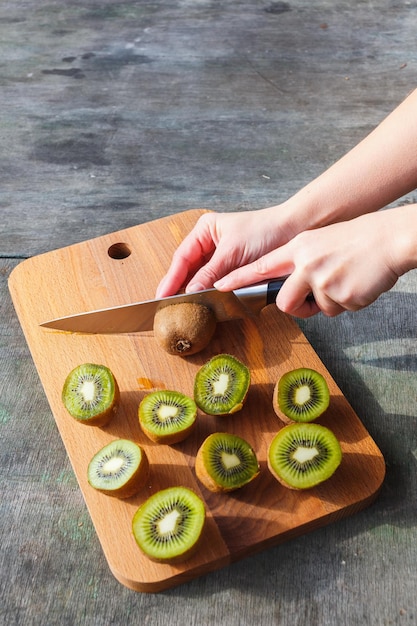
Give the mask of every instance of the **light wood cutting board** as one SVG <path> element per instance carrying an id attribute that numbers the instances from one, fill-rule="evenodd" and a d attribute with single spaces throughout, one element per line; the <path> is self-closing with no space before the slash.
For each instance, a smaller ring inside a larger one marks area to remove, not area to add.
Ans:
<path id="1" fill-rule="evenodd" d="M 273 305 L 265 308 L 260 318 L 220 323 L 209 348 L 187 359 L 168 355 L 157 346 L 152 333 L 117 335 L 83 335 L 58 332 L 39 327 L 40 322 L 64 315 L 153 298 L 158 283 L 169 265 L 172 253 L 204 211 L 191 210 L 34 257 L 21 263 L 10 275 L 9 286 L 14 305 L 59 430 L 112 573 L 123 584 L 138 591 L 157 592 L 222 567 L 236 560 L 359 511 L 376 497 L 385 476 L 384 459 L 376 445 L 293 319 L 280 313 Z M 330 427 L 342 443 L 343 461 L 335 475 L 322 485 L 306 492 L 295 492 L 284 488 L 270 475 L 266 463 L 267 448 L 274 435 L 283 425 L 272 410 L 272 393 L 275 382 L 284 372 L 299 366 L 309 366 L 323 373 L 328 382 L 331 394 L 331 406 L 319 422 Z M 252 383 L 244 409 L 230 417 L 216 417 L 199 414 L 197 429 L 187 440 L 174 446 L 152 444 L 140 430 L 137 415 L 138 406 L 144 395 L 157 388 L 176 389 L 192 396 L 195 372 L 209 357 L 221 352 L 231 353 L 246 363 L 251 371 Z M 137 548 L 131 529 L 133 515 L 145 498 L 162 488 L 177 484 L 185 485 L 195 490 L 206 503 L 208 516 L 203 547 L 191 560 L 176 566 L 151 562 Z M 218 430 L 236 433 L 252 443 L 261 465 L 261 473 L 253 483 L 232 494 L 211 494 L 199 483 L 194 472 L 195 452 L 207 435 Z M 109 426 L 100 428 L 80 424 L 68 415 L 61 402 L 61 389 L 70 369 L 84 362 L 103 363 L 112 369 L 119 383 L 121 394 L 121 408 Z M 119 437 L 130 438 L 145 447 L 151 466 L 150 480 L 141 493 L 125 501 L 100 494 L 87 484 L 86 469 L 93 454 L 109 441 Z"/>

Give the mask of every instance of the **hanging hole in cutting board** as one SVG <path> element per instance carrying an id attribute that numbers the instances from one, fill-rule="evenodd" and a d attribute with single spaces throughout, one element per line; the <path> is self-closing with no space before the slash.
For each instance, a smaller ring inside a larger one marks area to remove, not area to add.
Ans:
<path id="1" fill-rule="evenodd" d="M 129 246 L 125 243 L 119 242 L 121 243 L 116 243 L 110 246 L 108 250 L 108 255 L 113 259 L 117 260 L 121 260 L 127 258 L 131 253 Z"/>

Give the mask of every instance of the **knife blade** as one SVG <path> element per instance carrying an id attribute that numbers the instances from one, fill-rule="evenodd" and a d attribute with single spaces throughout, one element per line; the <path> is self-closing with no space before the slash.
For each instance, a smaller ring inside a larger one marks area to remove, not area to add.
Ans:
<path id="1" fill-rule="evenodd" d="M 118 334 L 142 332 L 152 330 L 155 313 L 162 307 L 185 302 L 194 302 L 206 305 L 213 310 L 219 322 L 256 316 L 266 306 L 273 303 L 286 278 L 282 277 L 228 292 L 221 292 L 213 288 L 189 294 L 180 294 L 155 300 L 150 300 L 74 314 L 40 323 L 42 327 L 68 332 L 92 334 Z"/>

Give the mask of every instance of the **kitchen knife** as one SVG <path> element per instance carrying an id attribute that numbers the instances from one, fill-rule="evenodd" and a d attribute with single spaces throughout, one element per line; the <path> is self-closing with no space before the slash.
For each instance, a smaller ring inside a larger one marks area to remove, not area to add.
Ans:
<path id="1" fill-rule="evenodd" d="M 42 327 L 63 331 L 93 334 L 107 334 L 134 333 L 152 330 L 156 311 L 162 307 L 183 302 L 194 302 L 206 305 L 215 312 L 216 318 L 218 322 L 256 316 L 266 306 L 274 302 L 277 295 L 285 281 L 285 277 L 245 287 L 229 292 L 221 292 L 213 288 L 189 294 L 180 294 L 156 300 L 151 300 L 75 314 L 59 318 L 42 323 Z"/>

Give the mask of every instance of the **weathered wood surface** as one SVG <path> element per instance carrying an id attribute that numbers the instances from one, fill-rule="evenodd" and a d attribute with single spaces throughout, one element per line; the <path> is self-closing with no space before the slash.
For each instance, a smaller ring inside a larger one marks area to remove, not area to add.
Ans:
<path id="1" fill-rule="evenodd" d="M 6 624 L 123 624 L 132 619 L 151 624 L 211 623 L 237 625 L 254 622 L 266 625 L 409 624 L 417 622 L 416 441 L 416 273 L 410 273 L 368 310 L 330 320 L 319 317 L 302 324 L 303 331 L 381 449 L 387 462 L 387 476 L 377 503 L 361 513 L 157 596 L 132 592 L 119 584 L 109 571 L 10 300 L 6 281 L 12 269 L 24 258 L 197 206 L 229 211 L 270 205 L 284 199 L 330 164 L 377 124 L 416 84 L 416 44 L 417 10 L 413 3 L 330 0 L 282 2 L 144 2 L 5 0 L 0 5 L 1 89 L 0 352 L 0 476 L 1 486 L 0 619 Z"/>

